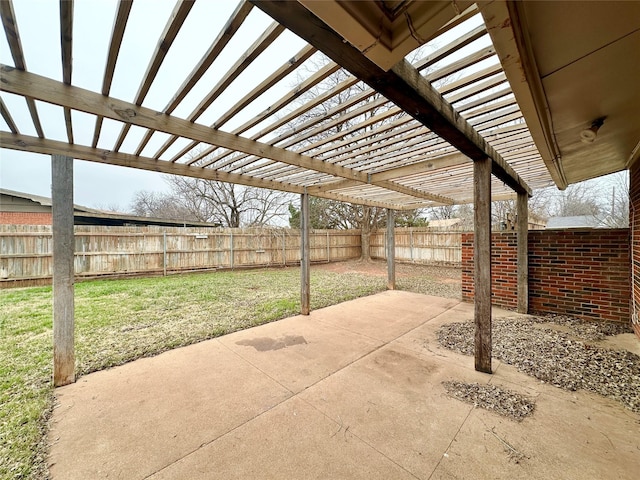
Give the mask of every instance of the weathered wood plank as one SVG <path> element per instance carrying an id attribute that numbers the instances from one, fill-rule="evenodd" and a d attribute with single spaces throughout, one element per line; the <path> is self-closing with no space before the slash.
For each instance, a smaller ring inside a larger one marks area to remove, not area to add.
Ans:
<path id="1" fill-rule="evenodd" d="M 301 258 L 300 262 L 301 268 L 301 315 L 309 315 L 310 311 L 310 256 L 309 233 L 309 195 L 304 192 L 301 196 L 300 223 L 301 225 Z"/>
<path id="2" fill-rule="evenodd" d="M 105 67 L 105 72 L 103 77 L 102 94 L 108 96 L 109 94 L 115 71 L 115 68 L 126 26 L 131 9 L 133 0 L 121 0 L 118 5 L 118 9 L 115 17 L 109 46 L 109 50 Z M 103 121 L 103 117 L 98 116 L 96 121 L 92 143 L 92 147 L 97 147 L 101 131 Z"/>
<path id="3" fill-rule="evenodd" d="M 66 85 L 70 85 L 72 80 L 72 42 L 73 38 L 72 34 L 73 30 L 73 0 L 60 0 L 60 34 L 63 77 L 63 81 Z M 71 111 L 68 107 L 64 107 L 64 115 L 67 137 L 70 144 L 74 143 L 73 127 L 72 124 Z"/>
<path id="4" fill-rule="evenodd" d="M 127 167 L 170 174 L 221 181 L 243 185 L 289 192 L 298 194 L 304 192 L 304 187 L 294 184 L 229 173 L 217 170 L 157 160 L 151 158 L 131 155 L 121 152 L 114 152 L 78 145 L 69 145 L 63 142 L 24 135 L 13 134 L 0 131 L 0 147 L 15 150 L 37 152 L 50 155 L 57 154 L 61 155 L 70 154 L 75 158 L 94 162 Z M 329 192 L 316 195 L 329 199 L 377 207 L 402 209 L 402 206 L 380 201 L 355 198 L 345 194 Z"/>
<path id="5" fill-rule="evenodd" d="M 15 67 L 20 70 L 26 70 L 26 64 L 24 58 L 23 51 L 17 24 L 15 20 L 15 15 L 13 7 L 13 2 L 10 0 L 0 1 L 0 14 L 7 41 L 11 52 Z M 44 134 L 34 100 L 32 98 L 26 97 L 27 106 L 37 134 L 39 138 L 44 138 Z"/>
<path id="6" fill-rule="evenodd" d="M 518 194 L 517 199 L 517 279 L 517 311 L 524 314 L 528 313 L 528 196 L 525 194 Z"/>
<path id="7" fill-rule="evenodd" d="M 12 133 L 16 134 L 20 133 L 17 126 L 14 121 L 2 98 L 0 98 L 0 113 L 7 124 Z"/>
<path id="8" fill-rule="evenodd" d="M 254 5 L 244 1 L 239 3 L 237 7 L 212 44 L 195 67 L 189 74 L 174 96 L 163 111 L 168 114 L 172 113 L 206 72 L 239 29 L 252 9 Z"/>
<path id="9" fill-rule="evenodd" d="M 135 105 L 141 105 L 150 89 L 169 50 L 194 4 L 194 0 L 178 0 L 171 14 L 156 46 L 156 48 L 147 67 L 145 74 L 136 94 L 135 101 Z M 131 126 L 131 123 L 125 123 L 122 128 L 113 150 L 118 151 L 122 145 Z"/>
<path id="10" fill-rule="evenodd" d="M 53 155 L 52 160 L 52 220 L 53 242 L 53 320 L 54 386 L 66 385 L 75 381 L 74 325 L 74 237 L 73 194 L 73 158 L 59 155 Z"/>
<path id="11" fill-rule="evenodd" d="M 238 76 L 250 66 L 252 62 L 274 42 L 280 34 L 284 32 L 284 27 L 275 22 L 238 58 L 238 59 L 232 67 L 228 70 L 213 88 L 199 103 L 187 118 L 191 122 L 195 122 L 207 109 L 227 88 Z M 180 136 L 173 136 L 166 140 L 159 150 L 155 153 L 154 158 L 158 159 Z"/>
<path id="12" fill-rule="evenodd" d="M 491 164 L 491 160 L 487 158 L 483 160 L 475 160 L 474 166 L 474 293 L 475 349 L 475 369 L 480 372 L 491 373 L 492 334 L 491 329 Z"/>

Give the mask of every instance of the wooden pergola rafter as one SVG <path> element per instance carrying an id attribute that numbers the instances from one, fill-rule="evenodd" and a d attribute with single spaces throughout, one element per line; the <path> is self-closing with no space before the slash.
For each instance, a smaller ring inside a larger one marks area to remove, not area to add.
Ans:
<path id="1" fill-rule="evenodd" d="M 306 45 L 286 63 L 277 67 L 208 126 L 196 122 L 219 95 L 229 89 L 237 77 L 289 27 L 281 19 L 266 28 L 185 118 L 174 117 L 173 113 L 224 50 L 254 9 L 251 3 L 241 2 L 202 57 L 167 101 L 162 118 L 163 126 L 142 120 L 136 109 L 144 107 L 146 95 L 154 84 L 165 59 L 194 5 L 191 1 L 178 1 L 157 42 L 135 96 L 129 103 L 110 97 L 109 93 L 133 2 L 127 0 L 119 3 L 113 24 L 101 91 L 102 103 L 119 104 L 119 113 L 134 111 L 136 115 L 105 114 L 88 101 L 82 106 L 68 100 L 72 96 L 42 95 L 32 89 L 42 90 L 44 85 L 34 81 L 31 90 L 12 88 L 8 65 L 4 70 L 4 91 L 25 96 L 35 125 L 39 123 L 34 98 L 63 107 L 69 144 L 76 144 L 70 112 L 77 110 L 96 116 L 94 134 L 90 146 L 96 149 L 102 130 L 103 117 L 122 121 L 120 133 L 110 153 L 120 152 L 131 126 L 136 125 L 146 130 L 138 144 L 125 154 L 143 159 L 142 154 L 156 131 L 170 135 L 151 157 L 158 163 L 169 162 L 193 167 L 192 176 L 200 175 L 203 168 L 240 176 L 244 184 L 257 186 L 269 182 L 286 191 L 295 192 L 305 187 L 321 196 L 326 192 L 339 193 L 339 185 L 362 186 L 379 182 L 377 173 L 411 164 L 425 164 L 466 144 L 468 156 L 491 153 L 494 169 L 507 186 L 521 188 L 524 182 L 510 166 L 510 161 L 517 161 L 523 172 L 535 171 L 528 167 L 539 162 L 534 153 L 530 158 L 515 150 L 512 143 L 496 143 L 496 149 L 479 137 L 488 149 L 475 147 L 476 140 L 453 146 L 440 132 L 433 132 L 415 115 L 407 115 L 413 107 L 384 97 L 382 89 L 369 87 L 326 111 L 326 116 L 308 118 L 309 111 L 333 99 L 365 78 L 361 75 L 346 75 L 342 81 L 313 98 L 301 101 L 312 88 L 320 86 L 330 75 L 347 65 L 330 62 L 273 103 L 271 107 L 226 133 L 223 128 L 272 87 L 302 66 L 318 50 L 316 45 Z M 491 46 L 487 46 L 487 29 L 480 24 L 423 57 L 416 56 L 413 73 L 423 71 L 426 78 L 416 73 L 419 84 L 432 85 L 461 71 L 463 76 L 432 90 L 456 108 L 455 113 L 487 138 L 521 117 Z M 437 185 L 431 185 L 429 170 L 424 170 L 422 180 L 414 177 L 410 185 L 395 177 L 378 186 L 437 204 L 460 203 L 464 198 L 438 193 Z M 65 2 L 60 17 L 63 84 L 73 89 L 71 49 L 73 18 L 73 2 Z M 2 3 L 2 17 L 16 70 L 27 72 L 11 1 Z M 477 12 L 471 8 L 428 38 L 437 38 Z M 5 104 L 3 116 L 12 134 L 18 133 L 19 124 Z M 536 169 L 537 177 L 527 178 L 527 183 L 548 185 L 549 178 L 544 169 Z M 166 160 L 170 148 L 177 140 L 191 138 L 189 142 Z M 192 138 L 184 134 L 187 121 L 203 134 Z M 397 67 L 384 75 L 388 84 L 397 83 Z M 13 142 L 7 131 L 1 135 L 4 148 L 12 148 Z M 61 89 L 62 85 L 48 83 L 49 93 Z M 403 205 L 387 205 L 396 209 L 410 208 L 414 201 Z M 259 7 L 265 11 L 269 4 L 260 2 Z M 371 202 L 369 196 L 363 196 L 362 203 Z M 467 53 L 461 56 L 456 53 L 464 48 Z M 493 64 L 479 67 L 492 59 Z M 209 133 L 204 142 L 205 128 Z M 351 201 L 359 202 L 355 194 Z"/>

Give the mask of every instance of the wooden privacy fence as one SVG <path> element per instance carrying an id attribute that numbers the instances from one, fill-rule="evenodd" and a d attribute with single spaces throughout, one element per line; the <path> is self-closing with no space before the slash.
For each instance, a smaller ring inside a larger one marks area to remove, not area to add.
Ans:
<path id="1" fill-rule="evenodd" d="M 426 264 L 461 265 L 462 260 L 461 247 L 461 232 L 451 231 L 442 231 L 426 227 L 422 228 L 395 228 L 395 261 Z M 386 259 L 386 230 L 376 230 L 371 233 L 370 240 L 370 250 L 372 258 Z"/>
<path id="2" fill-rule="evenodd" d="M 300 263 L 300 234 L 298 230 L 284 229 L 236 229 L 161 227 L 125 227 L 75 226 L 75 272 L 77 277 L 97 277 L 107 275 L 124 276 L 128 275 L 165 274 L 188 271 L 294 265 Z M 50 226 L 0 226 L 0 286 L 22 286 L 48 283 L 52 275 L 52 235 Z M 310 233 L 310 261 L 315 262 L 338 261 L 357 258 L 361 255 L 359 230 L 315 230 Z"/>
<path id="3" fill-rule="evenodd" d="M 158 275 L 189 271 L 296 265 L 300 263 L 300 234 L 298 230 L 286 229 L 228 229 L 212 228 L 75 226 L 75 272 L 78 279 L 105 276 Z M 50 283 L 52 274 L 52 235 L 50 226 L 1 225 L 0 230 L 0 287 L 25 286 Z M 461 233 L 436 231 L 428 228 L 396 228 L 395 235 L 397 261 L 430 264 L 461 265 Z M 311 262 L 331 262 L 359 258 L 361 254 L 360 230 L 315 230 L 310 233 Z M 371 258 L 386 258 L 385 247 L 386 231 L 380 230 L 371 233 Z"/>

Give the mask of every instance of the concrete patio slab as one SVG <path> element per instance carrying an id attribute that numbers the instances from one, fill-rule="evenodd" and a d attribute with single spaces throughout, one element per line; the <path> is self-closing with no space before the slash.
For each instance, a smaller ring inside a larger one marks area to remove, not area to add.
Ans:
<path id="1" fill-rule="evenodd" d="M 50 473 L 53 478 L 70 479 L 119 478 L 126 479 L 142 478 L 169 465 L 198 448 L 203 444 L 228 432 L 291 396 L 290 392 L 245 362 L 238 361 L 238 357 L 216 341 L 208 341 L 82 377 L 76 383 L 56 390 L 57 406 L 54 413 L 51 435 Z"/>
<path id="2" fill-rule="evenodd" d="M 536 410 L 533 416 L 525 419 L 520 423 L 509 420 L 481 409 L 475 409 L 463 425 L 443 460 L 435 471 L 431 479 L 558 479 L 636 479 L 640 470 L 640 428 L 637 415 L 627 414 L 611 401 L 583 392 L 562 392 L 564 398 L 542 394 L 536 396 Z M 602 402 L 611 404 L 614 408 L 612 413 L 604 412 L 592 406 Z M 511 390 L 522 391 L 514 386 L 503 385 Z"/>
<path id="3" fill-rule="evenodd" d="M 441 382 L 455 378 L 470 382 L 486 383 L 490 377 L 470 369 L 463 369 L 446 363 L 436 358 L 424 359 L 397 345 L 382 348 L 346 369 L 299 395 L 357 436 L 397 463 L 403 466 L 418 478 L 428 478 L 435 468 L 472 409 L 471 405 L 460 402 L 451 402 Z"/>
<path id="4" fill-rule="evenodd" d="M 150 480 L 189 479 L 251 479 L 262 478 L 285 479 L 359 479 L 366 480 L 374 478 L 401 479 L 415 479 L 411 474 L 342 427 L 299 398 L 293 398 L 220 439 L 198 450 L 155 475 L 151 476 Z"/>
<path id="5" fill-rule="evenodd" d="M 307 317 L 293 317 L 259 327 L 234 333 L 220 338 L 220 342 L 244 360 L 292 392 L 296 394 L 383 345 L 381 341 L 322 323 L 320 321 L 327 313 L 321 310 Z M 359 310 L 359 305 L 355 305 L 353 310 Z"/>
<path id="6" fill-rule="evenodd" d="M 53 480 L 94 479 L 262 479 L 305 478 L 365 479 L 532 478 L 633 479 L 640 470 L 640 417 L 614 401 L 584 392 L 566 392 L 522 374 L 512 367 L 495 361 L 493 376 L 474 372 L 473 359 L 437 347 L 436 334 L 440 324 L 473 318 L 473 305 L 398 291 L 367 297 L 237 333 L 83 377 L 77 383 L 56 390 L 58 405 L 54 412 L 50 434 L 50 472 Z M 441 382 L 454 379 L 468 382 L 493 383 L 537 399 L 534 415 L 519 423 L 448 397 Z"/>

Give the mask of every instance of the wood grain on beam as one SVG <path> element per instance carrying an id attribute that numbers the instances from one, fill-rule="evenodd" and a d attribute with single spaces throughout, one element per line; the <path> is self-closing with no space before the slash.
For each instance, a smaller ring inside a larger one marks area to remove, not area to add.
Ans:
<path id="1" fill-rule="evenodd" d="M 475 370 L 486 373 L 492 373 L 491 364 L 492 349 L 491 286 L 491 165 L 490 158 L 483 160 L 474 161 L 474 298 L 474 312 L 475 334 L 474 342 L 475 360 Z"/>
<path id="2" fill-rule="evenodd" d="M 528 196 L 523 194 L 518 194 L 517 199 L 517 294 L 517 311 L 524 314 L 528 314 L 528 222 L 529 218 L 528 211 Z"/>

